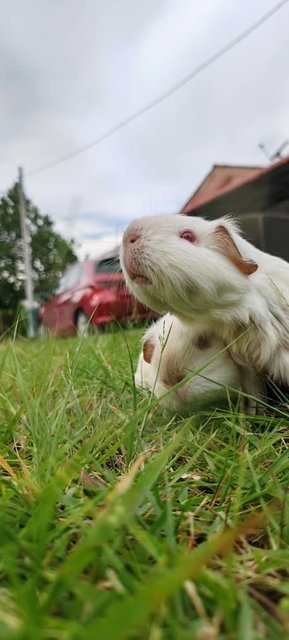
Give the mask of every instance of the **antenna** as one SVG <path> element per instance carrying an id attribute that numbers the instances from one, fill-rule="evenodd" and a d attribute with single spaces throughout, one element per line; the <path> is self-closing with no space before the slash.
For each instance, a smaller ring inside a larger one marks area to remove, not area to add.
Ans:
<path id="1" fill-rule="evenodd" d="M 282 153 L 284 150 L 289 144 L 289 140 L 285 140 L 285 141 L 281 143 L 274 153 L 270 154 L 267 150 L 265 145 L 262 141 L 258 146 L 269 162 L 273 162 L 277 160 L 281 160 L 283 156 L 282 157 Z"/>
<path id="2" fill-rule="evenodd" d="M 258 146 L 268 161 L 270 161 L 270 157 L 267 151 L 265 144 L 261 142 Z"/>
<path id="3" fill-rule="evenodd" d="M 272 162 L 274 160 L 281 159 L 283 150 L 289 145 L 289 141 L 287 140 L 286 139 L 283 143 L 282 142 L 273 154 L 272 154 L 271 158 Z"/>

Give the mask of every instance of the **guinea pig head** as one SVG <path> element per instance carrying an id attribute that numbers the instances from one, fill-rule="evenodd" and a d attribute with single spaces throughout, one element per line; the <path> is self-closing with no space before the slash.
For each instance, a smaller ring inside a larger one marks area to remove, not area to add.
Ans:
<path id="1" fill-rule="evenodd" d="M 121 261 L 127 284 L 135 296 L 143 303 L 160 312 L 169 311 L 182 317 L 189 318 L 212 309 L 223 309 L 235 305 L 248 290 L 248 280 L 257 268 L 257 264 L 244 257 L 238 247 L 239 236 L 234 222 L 226 218 L 210 221 L 201 218 L 176 215 L 162 215 L 142 218 L 131 223 L 124 234 L 120 255 Z"/>

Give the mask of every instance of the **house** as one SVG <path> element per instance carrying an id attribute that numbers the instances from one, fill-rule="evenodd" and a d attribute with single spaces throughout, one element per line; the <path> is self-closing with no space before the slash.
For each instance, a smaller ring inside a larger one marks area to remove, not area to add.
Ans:
<path id="1" fill-rule="evenodd" d="M 289 260 L 289 157 L 287 157 L 268 167 L 256 167 L 215 165 L 207 176 L 180 211 L 184 215 L 197 215 L 213 219 L 229 213 L 236 217 L 246 237 L 254 244 L 264 250 Z"/>

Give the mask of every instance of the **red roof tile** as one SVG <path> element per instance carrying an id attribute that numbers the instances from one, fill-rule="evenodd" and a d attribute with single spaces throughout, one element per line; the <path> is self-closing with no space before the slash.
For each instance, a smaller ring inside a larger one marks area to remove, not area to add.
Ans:
<path id="1" fill-rule="evenodd" d="M 215 198 L 253 181 L 261 175 L 269 172 L 273 170 L 278 166 L 289 161 L 287 157 L 268 167 L 227 166 L 225 165 L 214 165 L 210 172 L 181 210 L 181 213 L 185 214 L 194 210 L 211 201 Z"/>

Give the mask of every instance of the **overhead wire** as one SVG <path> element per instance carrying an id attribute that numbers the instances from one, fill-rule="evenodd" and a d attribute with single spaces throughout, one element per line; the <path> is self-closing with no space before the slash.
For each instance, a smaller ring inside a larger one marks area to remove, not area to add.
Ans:
<path id="1" fill-rule="evenodd" d="M 110 128 L 90 142 L 66 154 L 55 160 L 30 171 L 26 172 L 26 176 L 33 176 L 49 170 L 73 158 L 86 152 L 111 137 L 119 131 L 123 129 L 136 120 L 162 103 L 185 86 L 204 71 L 224 56 L 231 50 L 243 41 L 270 19 L 287 4 L 289 0 L 281 0 L 257 20 L 238 35 L 196 67 L 187 75 L 159 96 L 149 102 L 145 105 Z"/>

